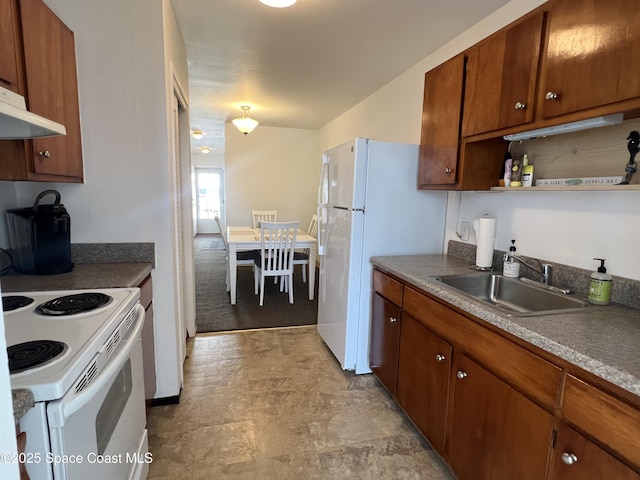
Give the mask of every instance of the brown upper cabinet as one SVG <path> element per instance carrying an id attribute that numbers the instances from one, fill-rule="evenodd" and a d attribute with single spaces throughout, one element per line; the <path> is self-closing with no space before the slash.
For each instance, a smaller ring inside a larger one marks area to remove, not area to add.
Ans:
<path id="1" fill-rule="evenodd" d="M 632 8 L 626 0 L 551 0 L 426 74 L 425 81 L 419 173 L 419 189 L 486 190 L 497 184 L 508 143 L 501 138 L 505 134 L 540 128 L 622 111 L 626 119 L 640 116 L 640 10 Z"/>
<path id="2" fill-rule="evenodd" d="M 539 101 L 539 117 L 545 119 L 561 115 L 616 103 L 640 97 L 640 10 L 637 3 L 626 0 L 555 0 L 550 3 L 545 54 L 542 62 Z"/>
<path id="3" fill-rule="evenodd" d="M 20 12 L 14 28 L 22 34 L 17 43 L 16 56 L 23 58 L 24 84 L 22 91 L 25 95 L 28 109 L 32 112 L 60 123 L 66 127 L 67 135 L 29 140 L 0 140 L 0 179 L 81 183 L 83 179 L 83 167 L 75 52 L 74 33 L 40 0 L 20 0 L 12 5 Z"/>
<path id="4" fill-rule="evenodd" d="M 465 60 L 464 55 L 459 55 L 426 73 L 425 78 L 424 97 L 422 119 L 422 133 L 420 149 L 420 159 L 418 175 L 418 181 L 420 189 L 426 185 L 455 185 L 457 180 L 457 173 L 463 88 L 463 81 Z"/>
<path id="5" fill-rule="evenodd" d="M 466 77 L 464 99 L 464 111 L 462 129 L 463 137 L 531 122 L 534 116 L 536 77 L 541 49 L 544 12 L 539 13 L 502 30 L 471 48 L 467 54 Z"/>
<path id="6" fill-rule="evenodd" d="M 21 61 L 19 45 L 20 40 L 18 31 L 18 27 L 16 5 L 14 0 L 0 0 L 0 86 L 17 93 L 21 93 Z"/>

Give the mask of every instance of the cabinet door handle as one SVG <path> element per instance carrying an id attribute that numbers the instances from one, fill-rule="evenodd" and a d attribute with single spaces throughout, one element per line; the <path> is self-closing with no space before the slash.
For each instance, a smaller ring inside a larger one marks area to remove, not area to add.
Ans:
<path id="1" fill-rule="evenodd" d="M 393 323 L 397 322 L 397 319 L 393 317 L 389 317 L 389 323 Z"/>
<path id="2" fill-rule="evenodd" d="M 452 171 L 452 169 L 451 169 L 447 167 L 447 168 L 444 169 L 444 173 L 447 174 L 451 173 Z"/>
<path id="3" fill-rule="evenodd" d="M 39 154 L 40 157 L 49 158 L 50 158 L 51 155 L 49 151 L 47 150 L 43 151 L 40 151 Z"/>
<path id="4" fill-rule="evenodd" d="M 578 457 L 575 454 L 571 453 L 566 453 L 566 452 L 562 454 L 562 461 L 567 465 L 572 465 L 578 461 Z"/>
<path id="5" fill-rule="evenodd" d="M 526 104 L 522 102 L 516 102 L 515 105 L 515 110 L 525 110 L 526 108 Z"/>
<path id="6" fill-rule="evenodd" d="M 549 91 L 549 92 L 546 93 L 545 98 L 547 100 L 554 100 L 558 99 L 558 93 Z"/>
<path id="7" fill-rule="evenodd" d="M 442 362 L 447 358 L 444 355 L 438 354 L 435 357 L 436 361 L 438 362 Z"/>
<path id="8" fill-rule="evenodd" d="M 463 379 L 467 377 L 469 375 L 466 372 L 462 371 L 458 370 L 460 371 L 457 371 L 456 375 L 458 379 Z"/>

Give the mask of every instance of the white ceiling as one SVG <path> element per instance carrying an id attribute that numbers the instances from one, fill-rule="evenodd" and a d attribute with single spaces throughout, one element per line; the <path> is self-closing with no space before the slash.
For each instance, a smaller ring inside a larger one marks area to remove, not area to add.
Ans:
<path id="1" fill-rule="evenodd" d="M 208 145 L 215 154 L 224 152 L 224 124 L 241 115 L 240 105 L 250 105 L 252 116 L 264 126 L 311 129 L 320 128 L 423 59 L 442 45 L 509 1 L 502 0 L 300 0 L 292 7 L 281 9 L 268 7 L 256 0 L 171 0 L 188 53 L 191 128 L 206 131 L 203 140 L 192 140 L 192 150 L 197 153 L 202 145 Z"/>

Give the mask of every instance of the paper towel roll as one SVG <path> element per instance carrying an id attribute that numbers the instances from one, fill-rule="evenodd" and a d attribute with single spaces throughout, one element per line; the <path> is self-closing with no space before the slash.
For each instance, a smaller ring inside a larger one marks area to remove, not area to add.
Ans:
<path id="1" fill-rule="evenodd" d="M 476 230 L 477 243 L 476 258 L 476 266 L 478 267 L 487 268 L 492 266 L 493 260 L 493 253 L 495 244 L 496 222 L 495 218 L 483 217 L 474 222 L 474 226 Z"/>

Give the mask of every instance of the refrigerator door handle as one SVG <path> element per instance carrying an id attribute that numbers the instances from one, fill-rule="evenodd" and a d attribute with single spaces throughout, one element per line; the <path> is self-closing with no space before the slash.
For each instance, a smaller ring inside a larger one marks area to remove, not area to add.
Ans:
<path id="1" fill-rule="evenodd" d="M 362 208 L 352 208 L 348 207 L 332 206 L 332 208 L 336 208 L 334 209 L 352 212 L 360 212 L 364 213 L 366 209 Z"/>
<path id="2" fill-rule="evenodd" d="M 323 206 L 319 206 L 317 211 L 318 223 L 317 239 L 318 243 L 318 255 L 322 256 L 326 254 L 327 238 L 327 231 L 328 227 L 327 223 L 328 219 L 327 208 L 329 207 Z"/>
<path id="3" fill-rule="evenodd" d="M 327 154 L 323 154 L 322 159 L 321 169 L 320 176 L 320 181 L 318 193 L 318 205 L 329 205 L 329 157 Z"/>

